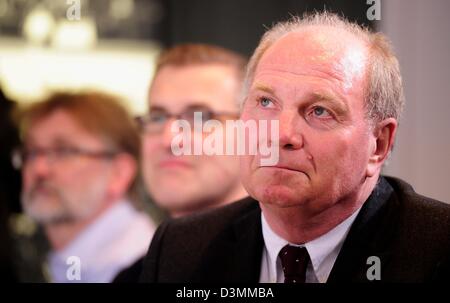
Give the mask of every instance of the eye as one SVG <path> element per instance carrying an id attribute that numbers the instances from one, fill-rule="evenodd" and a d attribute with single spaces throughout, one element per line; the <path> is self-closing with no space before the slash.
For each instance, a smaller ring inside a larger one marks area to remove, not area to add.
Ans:
<path id="1" fill-rule="evenodd" d="M 188 109 L 180 115 L 180 118 L 188 121 L 194 123 L 195 119 L 196 116 L 201 118 L 203 123 L 204 122 L 213 119 L 213 113 L 210 109 L 201 107 L 194 107 L 196 108 L 192 108 Z"/>
<path id="2" fill-rule="evenodd" d="M 55 155 L 58 157 L 68 157 L 78 153 L 78 149 L 74 148 L 75 147 L 62 146 L 60 147 L 58 147 L 53 150 L 54 155 Z"/>
<path id="3" fill-rule="evenodd" d="M 261 106 L 266 108 L 271 106 L 272 105 L 273 105 L 272 99 L 271 101 L 269 98 L 265 97 L 260 97 L 258 101 Z"/>
<path id="4" fill-rule="evenodd" d="M 167 117 L 167 114 L 163 112 L 156 112 L 156 111 L 154 112 L 149 114 L 148 118 L 148 122 L 153 123 L 164 123 Z"/>
<path id="5" fill-rule="evenodd" d="M 313 108 L 313 114 L 318 117 L 330 117 L 331 115 L 329 111 L 323 107 L 319 106 L 317 106 Z"/>
<path id="6" fill-rule="evenodd" d="M 23 152 L 23 156 L 27 161 L 29 160 L 33 160 L 39 156 L 42 152 L 41 150 L 35 149 L 25 149 Z"/>

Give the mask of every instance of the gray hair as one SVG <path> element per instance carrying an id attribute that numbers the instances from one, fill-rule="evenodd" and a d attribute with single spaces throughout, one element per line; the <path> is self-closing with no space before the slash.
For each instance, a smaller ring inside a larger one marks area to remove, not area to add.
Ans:
<path id="1" fill-rule="evenodd" d="M 248 65 L 244 82 L 243 95 L 243 102 L 245 102 L 251 85 L 253 81 L 255 70 L 261 58 L 266 51 L 281 38 L 290 33 L 301 31 L 307 27 L 316 26 L 326 26 L 341 29 L 353 35 L 367 44 L 369 49 L 369 58 L 367 68 L 368 85 L 365 89 L 365 96 L 367 115 L 372 121 L 381 121 L 387 118 L 392 117 L 399 120 L 404 104 L 404 99 L 402 81 L 400 72 L 399 63 L 395 55 L 391 44 L 387 37 L 380 33 L 373 33 L 366 28 L 361 26 L 335 14 L 324 11 L 320 13 L 306 14 L 301 18 L 297 16 L 292 17 L 287 21 L 277 23 L 265 33 L 250 60 Z"/>

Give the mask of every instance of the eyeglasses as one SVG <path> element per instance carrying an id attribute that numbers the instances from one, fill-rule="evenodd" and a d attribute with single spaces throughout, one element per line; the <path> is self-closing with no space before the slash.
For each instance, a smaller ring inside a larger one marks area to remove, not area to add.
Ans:
<path id="1" fill-rule="evenodd" d="M 13 151 L 11 156 L 13 165 L 16 169 L 20 169 L 36 160 L 39 156 L 45 156 L 47 160 L 51 163 L 60 163 L 80 156 L 96 158 L 111 159 L 117 155 L 117 152 L 113 151 L 91 151 L 75 147 L 59 147 L 55 148 L 30 148 L 32 149 L 25 148 L 17 149 Z"/>
<path id="2" fill-rule="evenodd" d="M 239 114 L 235 112 L 219 112 L 211 110 L 207 107 L 201 106 L 193 106 L 189 107 L 179 114 L 172 114 L 161 108 L 154 108 L 146 115 L 136 118 L 139 125 L 141 129 L 144 133 L 153 134 L 157 134 L 163 132 L 165 126 L 169 120 L 173 119 L 184 120 L 188 122 L 191 127 L 191 130 L 194 130 L 194 121 L 195 123 L 197 118 L 202 120 L 196 122 L 204 123 L 209 120 L 214 119 L 219 120 L 227 117 L 234 118 L 238 118 Z"/>

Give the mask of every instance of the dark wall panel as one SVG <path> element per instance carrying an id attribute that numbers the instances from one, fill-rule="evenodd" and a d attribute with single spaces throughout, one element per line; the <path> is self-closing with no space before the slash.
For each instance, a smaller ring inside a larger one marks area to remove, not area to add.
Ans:
<path id="1" fill-rule="evenodd" d="M 166 0 L 165 5 L 165 25 L 163 41 L 168 46 L 183 42 L 201 42 L 218 44 L 235 50 L 247 55 L 251 53 L 265 30 L 264 26 L 269 26 L 275 22 L 289 18 L 290 14 L 302 14 L 307 11 L 321 10 L 325 7 L 329 10 L 343 14 L 351 20 L 371 26 L 366 17 L 366 12 L 369 6 L 365 0 L 342 1 L 292 0 L 277 1 L 271 0 L 191 0 L 187 1 L 181 0 Z"/>

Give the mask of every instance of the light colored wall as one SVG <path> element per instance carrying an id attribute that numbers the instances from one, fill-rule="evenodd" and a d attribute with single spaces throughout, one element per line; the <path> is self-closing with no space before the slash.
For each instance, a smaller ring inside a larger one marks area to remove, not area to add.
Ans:
<path id="1" fill-rule="evenodd" d="M 382 12 L 379 27 L 392 41 L 400 61 L 404 84 L 406 99 L 406 105 L 404 114 L 402 118 L 395 148 L 384 174 L 397 176 L 411 183 L 417 192 L 445 202 L 450 203 L 450 16 L 450 0 L 430 0 L 426 1 L 416 0 L 382 0 Z"/>

